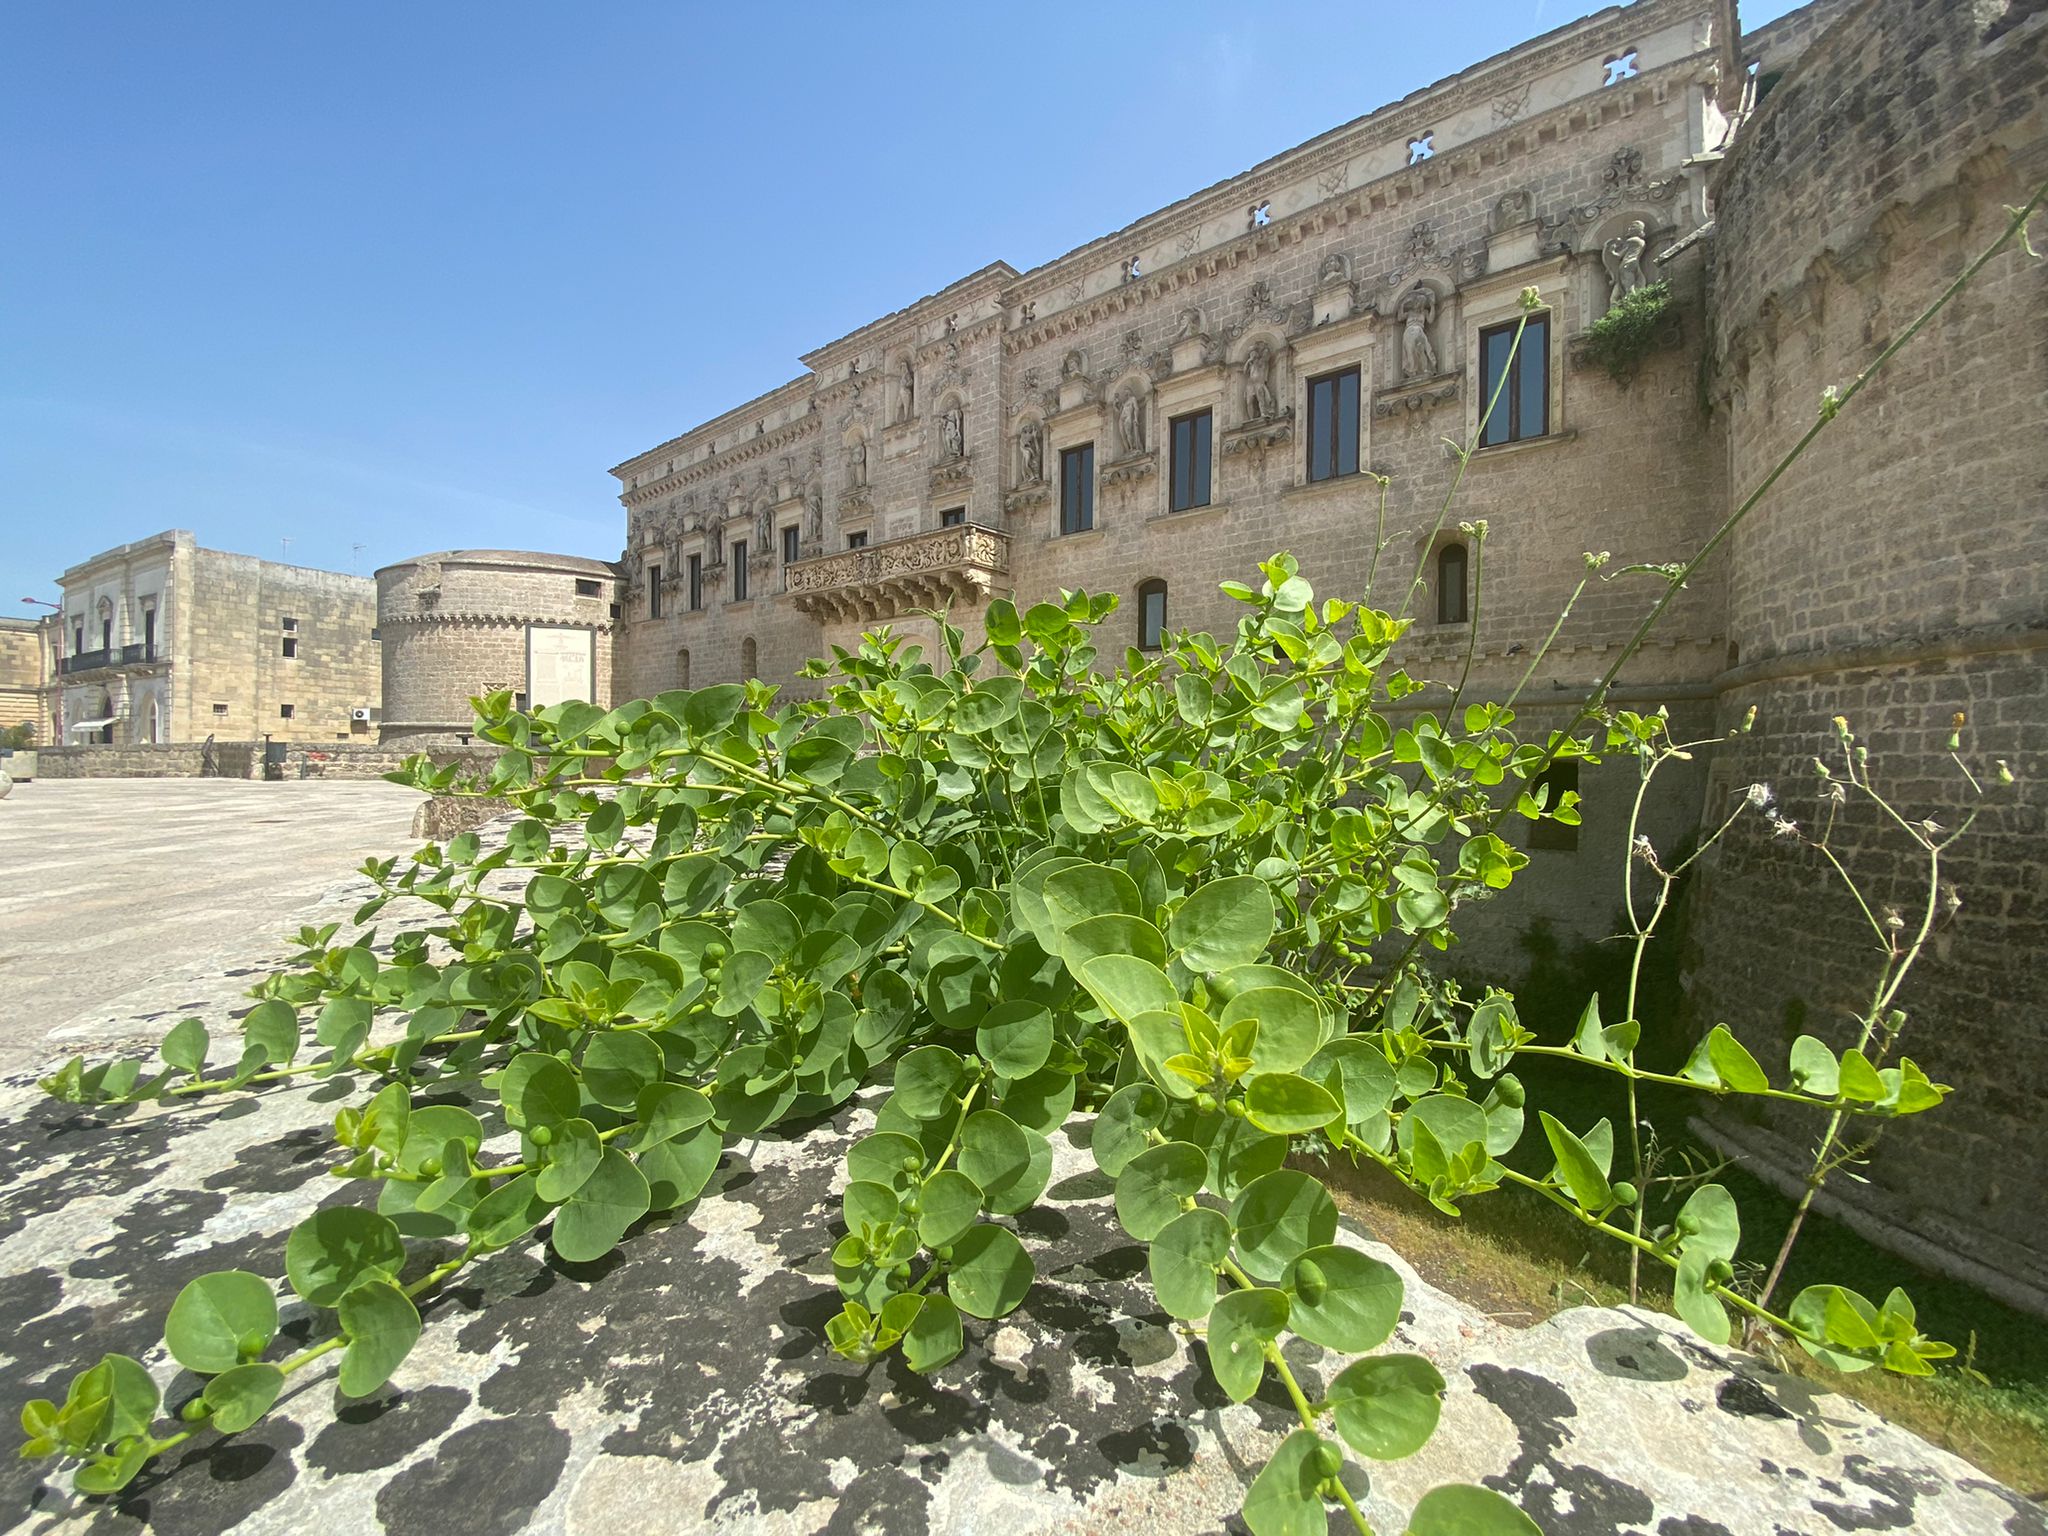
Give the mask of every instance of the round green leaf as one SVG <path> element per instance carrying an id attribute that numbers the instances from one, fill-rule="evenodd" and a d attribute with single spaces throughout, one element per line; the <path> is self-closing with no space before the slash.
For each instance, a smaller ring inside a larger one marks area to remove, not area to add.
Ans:
<path id="1" fill-rule="evenodd" d="M 540 1197 L 553 1205 L 571 1198 L 598 1167 L 605 1150 L 594 1125 L 586 1119 L 576 1118 L 564 1122 L 554 1129 L 552 1141 L 546 1150 L 548 1162 L 536 1175 L 536 1190 Z"/>
<path id="2" fill-rule="evenodd" d="M 1220 1265 L 1229 1253 L 1231 1230 L 1226 1216 L 1210 1208 L 1198 1207 L 1173 1217 L 1152 1240 L 1149 1253 L 1149 1270 L 1159 1304 L 1171 1316 L 1196 1322 L 1207 1317 L 1217 1298 L 1217 1276 Z"/>
<path id="3" fill-rule="evenodd" d="M 272 1283 L 246 1271 L 230 1270 L 202 1275 L 184 1286 L 168 1312 L 165 1333 L 167 1348 L 180 1365 L 198 1374 L 210 1375 L 231 1370 L 241 1362 L 244 1340 L 261 1339 L 257 1352 L 276 1335 L 278 1313 Z"/>
<path id="4" fill-rule="evenodd" d="M 1201 885 L 1183 902 L 1170 923 L 1167 937 L 1185 965 L 1194 972 L 1208 972 L 1259 959 L 1275 930 L 1275 909 L 1271 893 L 1264 881 L 1248 876 L 1231 876 Z"/>
<path id="5" fill-rule="evenodd" d="M 1354 1362 L 1335 1378 L 1328 1393 L 1339 1434 L 1360 1454 L 1379 1460 L 1397 1460 L 1413 1454 L 1432 1436 L 1438 1422 L 1445 1383 L 1435 1366 L 1423 1356 L 1409 1354 L 1374 1356 Z"/>
<path id="6" fill-rule="evenodd" d="M 1147 1147 L 1147 1134 L 1159 1126 L 1168 1108 L 1166 1097 L 1156 1085 L 1148 1082 L 1128 1085 L 1112 1095 L 1098 1115 L 1092 1129 L 1091 1150 L 1099 1168 L 1112 1177 L 1120 1175 L 1128 1162 Z"/>
<path id="7" fill-rule="evenodd" d="M 1256 1390 L 1265 1370 L 1264 1344 L 1277 1337 L 1288 1321 L 1288 1299 L 1284 1293 L 1273 1288 L 1236 1289 L 1218 1298 L 1210 1313 L 1207 1344 L 1212 1374 L 1229 1397 L 1238 1403 L 1248 1400 Z"/>
<path id="8" fill-rule="evenodd" d="M 650 1210 L 651 1196 L 647 1178 L 623 1152 L 608 1145 L 599 1164 L 557 1214 L 550 1243 L 557 1255 L 568 1262 L 591 1262 L 610 1252 L 630 1225 Z"/>
<path id="9" fill-rule="evenodd" d="M 1163 970 L 1150 962 L 1128 955 L 1102 955 L 1079 966 L 1077 978 L 1103 1010 L 1126 1024 L 1145 1012 L 1176 1010 L 1180 999 Z"/>
<path id="10" fill-rule="evenodd" d="M 868 1227 L 897 1223 L 902 1214 L 898 1194 L 889 1187 L 872 1181 L 854 1180 L 848 1184 L 842 1196 L 842 1214 L 849 1233 L 858 1234 Z"/>
<path id="11" fill-rule="evenodd" d="M 345 1292 L 364 1279 L 377 1275 L 396 1276 L 405 1262 L 405 1249 L 398 1228 L 388 1217 L 355 1207 L 339 1206 L 316 1212 L 293 1229 L 286 1244 L 286 1273 L 294 1291 L 312 1305 L 333 1308 Z"/>
<path id="12" fill-rule="evenodd" d="M 1294 1073 L 1274 1072 L 1254 1075 L 1246 1083 L 1245 1103 L 1249 1120 L 1259 1128 L 1278 1134 L 1295 1134 L 1323 1128 L 1340 1116 L 1343 1107 L 1326 1088 Z"/>
<path id="13" fill-rule="evenodd" d="M 258 1362 L 230 1368 L 207 1382 L 201 1396 L 211 1410 L 210 1422 L 214 1428 L 224 1433 L 237 1433 L 247 1429 L 269 1411 L 287 1379 L 276 1365 Z"/>
<path id="14" fill-rule="evenodd" d="M 1290 1326 L 1303 1337 L 1342 1353 L 1357 1354 L 1377 1347 L 1389 1336 L 1399 1319 L 1404 1291 L 1400 1275 L 1390 1266 L 1346 1245 L 1326 1245 L 1303 1252 L 1290 1267 L 1286 1286 L 1293 1298 Z"/>
<path id="15" fill-rule="evenodd" d="M 1466 1098 L 1445 1094 L 1433 1094 L 1417 1100 L 1403 1115 L 1397 1129 L 1399 1144 L 1404 1152 L 1412 1152 L 1415 1124 L 1425 1124 L 1447 1156 L 1455 1157 L 1473 1142 L 1486 1143 L 1488 1135 L 1487 1118 L 1481 1106 Z"/>
<path id="16" fill-rule="evenodd" d="M 1278 1284 L 1292 1262 L 1306 1250 L 1328 1244 L 1335 1235 L 1338 1210 L 1320 1180 L 1300 1171 L 1283 1169 L 1256 1178 L 1239 1193 L 1231 1211 L 1239 1261 L 1250 1275 L 1266 1284 Z"/>
<path id="17" fill-rule="evenodd" d="M 581 1114 L 581 1093 L 573 1073 L 560 1060 L 539 1051 L 524 1051 L 513 1059 L 499 1076 L 498 1088 L 508 1123 L 519 1130 L 539 1125 L 556 1126 Z"/>
<path id="18" fill-rule="evenodd" d="M 905 1359 L 912 1369 L 921 1372 L 930 1372 L 946 1364 L 959 1354 L 963 1345 L 963 1333 L 959 1309 L 946 1295 L 925 1296 L 923 1305 L 904 1334 L 902 1346 Z"/>
<path id="19" fill-rule="evenodd" d="M 160 1056 L 170 1068 L 184 1071 L 196 1077 L 203 1072 L 210 1036 L 200 1018 L 185 1018 L 167 1033 L 160 1045 Z"/>
<path id="20" fill-rule="evenodd" d="M 932 1120 L 949 1109 L 963 1073 L 963 1062 L 956 1053 L 942 1046 L 928 1045 L 909 1051 L 897 1063 L 893 1099 L 906 1114 L 918 1121 Z"/>
<path id="21" fill-rule="evenodd" d="M 1021 1128 L 1029 1152 L 1026 1165 L 1006 1179 L 984 1187 L 984 1201 L 989 1211 L 1001 1215 L 1017 1214 L 1034 1204 L 1050 1182 L 1052 1166 L 1052 1148 L 1048 1139 L 1035 1130 Z"/>
<path id="22" fill-rule="evenodd" d="M 641 1091 L 662 1079 L 663 1061 L 659 1047 L 643 1033 L 611 1031 L 594 1035 L 585 1050 L 582 1065 L 584 1087 L 593 1101 L 621 1111 L 634 1109 Z"/>
<path id="23" fill-rule="evenodd" d="M 1184 1213 L 1183 1201 L 1201 1191 L 1209 1166 L 1201 1148 L 1190 1143 L 1175 1141 L 1151 1148 L 1129 1161 L 1117 1179 L 1114 1200 L 1119 1221 L 1131 1235 L 1142 1241 L 1154 1240 L 1170 1221 Z"/>
<path id="24" fill-rule="evenodd" d="M 1004 1112 L 1027 1129 L 1047 1136 L 1065 1125 L 1072 1112 L 1079 1082 L 1073 1073 L 1049 1066 L 1019 1081 L 1003 1084 L 999 1103 Z"/>
<path id="25" fill-rule="evenodd" d="M 899 1131 L 876 1131 L 853 1144 L 846 1153 L 846 1165 L 849 1179 L 883 1183 L 900 1193 L 906 1192 L 917 1179 L 927 1160 L 923 1148 L 916 1139 Z"/>
<path id="26" fill-rule="evenodd" d="M 918 1235 L 925 1247 L 934 1249 L 955 1243 L 974 1223 L 982 1207 L 983 1193 L 971 1178 L 956 1169 L 946 1169 L 935 1174 L 924 1182 L 919 1191 Z"/>
<path id="27" fill-rule="evenodd" d="M 1343 1100 L 1346 1124 L 1357 1124 L 1390 1108 L 1397 1085 L 1394 1070 L 1377 1044 L 1356 1036 L 1341 1036 L 1324 1044 L 1301 1070 L 1304 1075 L 1333 1089 Z"/>
<path id="28" fill-rule="evenodd" d="M 1410 1518 L 1407 1536 L 1542 1536 L 1541 1528 L 1510 1500 L 1496 1491 L 1474 1485 L 1451 1484 L 1432 1489 L 1419 1500 Z"/>
<path id="29" fill-rule="evenodd" d="M 711 1101 L 699 1090 L 686 1084 L 658 1081 L 644 1088 L 635 1101 L 634 1112 L 642 1127 L 634 1143 L 637 1150 L 643 1150 L 678 1137 L 708 1122 L 713 1112 Z"/>
<path id="30" fill-rule="evenodd" d="M 1259 1029 L 1250 1053 L 1254 1072 L 1296 1072 L 1311 1059 L 1323 1043 L 1323 1013 L 1314 999 L 1291 987 L 1255 987 L 1236 993 L 1225 1007 L 1219 1023 L 1226 1029 L 1242 1020 L 1256 1019 Z"/>
<path id="31" fill-rule="evenodd" d="M 674 1138 L 662 1141 L 639 1153 L 634 1162 L 648 1181 L 650 1209 L 669 1211 L 699 1196 L 715 1171 L 724 1147 L 724 1137 L 713 1125 L 705 1124 Z"/>
<path id="32" fill-rule="evenodd" d="M 1053 1044 L 1052 1014 L 1044 1007 L 1024 1000 L 999 1003 L 984 1016 L 976 1034 L 976 1050 L 1004 1079 L 1015 1080 L 1029 1077 L 1045 1065 Z"/>
<path id="33" fill-rule="evenodd" d="M 980 1110 L 968 1116 L 961 1129 L 958 1168 L 984 1192 L 1004 1187 L 1024 1176 L 1029 1170 L 1032 1148 L 1022 1129 L 999 1111 Z"/>
<path id="34" fill-rule="evenodd" d="M 551 1208 L 536 1193 L 534 1174 L 526 1173 L 504 1181 L 477 1202 L 467 1214 L 463 1228 L 482 1246 L 488 1249 L 503 1248 L 525 1236 L 547 1217 Z"/>
<path id="35" fill-rule="evenodd" d="M 962 1312 L 987 1320 L 1005 1316 L 1022 1302 L 1036 1273 L 1030 1258 L 1015 1235 L 1003 1227 L 984 1223 L 972 1228 L 955 1243 L 947 1285 L 948 1293 Z"/>
<path id="36" fill-rule="evenodd" d="M 1281 1444 L 1246 1492 L 1242 1514 L 1252 1536 L 1325 1536 L 1330 1524 L 1319 1490 L 1323 1477 L 1318 1461 L 1323 1438 L 1308 1428 L 1294 1430 Z"/>
<path id="37" fill-rule="evenodd" d="M 341 1298 L 338 1309 L 340 1325 L 348 1340 L 339 1371 L 339 1388 L 345 1396 L 365 1397 L 379 1390 L 411 1350 L 421 1331 L 419 1313 L 410 1298 L 392 1281 L 374 1278 L 351 1289 Z"/>

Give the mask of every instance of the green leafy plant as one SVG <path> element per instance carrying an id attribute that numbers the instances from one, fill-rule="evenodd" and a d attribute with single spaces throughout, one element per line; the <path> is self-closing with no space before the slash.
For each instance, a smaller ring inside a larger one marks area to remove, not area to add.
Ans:
<path id="1" fill-rule="evenodd" d="M 1642 285 L 1627 294 L 1590 325 L 1577 347 L 1584 361 L 1605 368 L 1617 383 L 1625 383 L 1635 375 L 1645 357 L 1668 341 L 1675 320 L 1670 283 L 1663 281 Z"/>
<path id="2" fill-rule="evenodd" d="M 364 868 L 380 891 L 341 926 L 301 930 L 294 967 L 264 979 L 223 1069 L 202 1020 L 171 1030 L 154 1076 L 133 1060 L 63 1066 L 43 1086 L 71 1103 L 175 1099 L 352 1071 L 378 1086 L 335 1116 L 336 1173 L 375 1185 L 375 1208 L 333 1206 L 302 1221 L 285 1244 L 286 1283 L 320 1341 L 275 1359 L 280 1298 L 245 1272 L 202 1275 L 171 1306 L 166 1347 L 205 1383 L 160 1435 L 158 1387 L 138 1362 L 111 1355 L 24 1412 L 25 1454 L 76 1459 L 81 1493 L 117 1491 L 152 1457 L 203 1432 L 247 1429 L 294 1374 L 337 1352 L 343 1393 L 372 1393 L 403 1363 L 443 1282 L 504 1248 L 540 1239 L 573 1263 L 602 1258 L 648 1213 L 686 1208 L 708 1184 L 725 1142 L 816 1119 L 875 1089 L 875 1126 L 846 1153 L 829 1345 L 846 1357 L 938 1370 L 1029 1295 L 1036 1274 L 1015 1222 L 1046 1194 L 1055 1138 L 1080 1119 L 1165 1312 L 1204 1341 L 1215 1382 L 1237 1402 L 1275 1379 L 1299 1421 L 1249 1487 L 1243 1514 L 1256 1536 L 1321 1531 L 1333 1504 L 1363 1531 L 1346 1462 L 1408 1456 L 1434 1432 L 1445 1383 L 1426 1359 L 1382 1350 L 1402 1306 L 1399 1275 L 1338 1238 L 1337 1206 L 1313 1168 L 1335 1155 L 1377 1162 L 1443 1209 L 1515 1183 L 1674 1272 L 1681 1315 L 1710 1340 L 1730 1337 L 1731 1309 L 1839 1363 L 1916 1371 L 1948 1349 L 1920 1334 L 1910 1301 L 1815 1285 L 1777 1314 L 1733 1284 L 1740 1232 L 1728 1193 L 1701 1183 L 1666 1227 L 1646 1227 L 1636 1185 L 1614 1176 L 1615 1131 L 1529 1111 L 1515 1056 L 1558 1048 L 1593 1069 L 1628 1070 L 1636 1022 L 1588 1019 L 1569 1048 L 1538 1047 L 1503 991 L 1468 1000 L 1421 968 L 1472 903 L 1510 885 L 1528 859 L 1499 833 L 1508 819 L 1576 821 L 1576 798 L 1530 792 L 1553 761 L 1663 751 L 1663 719 L 1604 706 L 1623 654 L 1567 728 L 1524 738 L 1509 698 L 1430 712 L 1394 656 L 1405 614 L 1316 593 L 1286 554 L 1222 589 L 1240 608 L 1231 634 L 1184 633 L 1106 665 L 1099 642 L 1114 596 L 988 606 L 980 645 L 943 620 L 933 656 L 885 631 L 808 668 L 824 697 L 789 705 L 759 681 L 522 712 L 504 691 L 479 700 L 476 736 L 500 755 L 464 792 L 508 799 L 518 818 L 491 848 L 475 832 Z M 1802 1105 L 1839 1128 L 1924 1111 L 1942 1096 L 1907 1064 L 1825 1082 L 1796 1058 L 1777 1083 L 1731 1033 L 1716 1030 L 1678 1085 Z M 1451 1486 L 1419 1500 L 1409 1528 L 1421 1536 L 1535 1530 L 1499 1493 Z M 1281 1349 L 1291 1333 L 1341 1357 L 1322 1397 L 1311 1399 Z M 396 900 L 426 902 L 441 918 L 380 948 L 370 923 Z M 402 778 L 436 794 L 456 790 L 460 771 L 415 760 Z M 1538 1130 L 1553 1162 L 1539 1177 L 1502 1163 Z M 1651 571 L 1664 586 L 1629 654 L 1694 566 Z"/>

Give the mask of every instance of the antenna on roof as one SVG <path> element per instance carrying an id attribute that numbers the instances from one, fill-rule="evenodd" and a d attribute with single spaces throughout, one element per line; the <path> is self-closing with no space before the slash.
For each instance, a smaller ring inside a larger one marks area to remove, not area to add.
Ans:
<path id="1" fill-rule="evenodd" d="M 351 543 L 351 576 L 358 574 L 358 558 L 360 554 L 366 547 L 363 543 Z"/>
<path id="2" fill-rule="evenodd" d="M 281 561 L 288 562 L 288 552 L 289 546 L 292 541 L 289 537 L 280 537 Z"/>

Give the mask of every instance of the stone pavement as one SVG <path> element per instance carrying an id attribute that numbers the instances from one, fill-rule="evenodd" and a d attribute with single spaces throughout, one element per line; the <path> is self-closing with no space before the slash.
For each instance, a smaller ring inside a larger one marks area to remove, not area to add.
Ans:
<path id="1" fill-rule="evenodd" d="M 970 1324 L 968 1350 L 933 1378 L 841 1361 L 825 1346 L 841 1149 L 869 1112 L 854 1106 L 802 1135 L 736 1144 L 693 1209 L 643 1223 L 618 1252 L 592 1265 L 566 1265 L 531 1243 L 481 1263 L 428 1310 L 421 1343 L 383 1393 L 352 1403 L 317 1369 L 246 1435 L 200 1435 L 110 1504 L 80 1503 L 39 1464 L 0 1454 L 0 1529 L 95 1536 L 386 1532 L 393 1536 L 636 1536 L 691 1531 L 972 1533 L 1231 1530 L 1245 1481 L 1290 1422 L 1277 1390 L 1233 1406 L 1210 1383 L 1201 1349 L 1151 1304 L 1142 1249 L 1123 1236 L 1085 1148 L 1061 1136 L 1047 1200 L 1018 1221 L 1041 1277 L 1021 1310 L 997 1324 Z M 1374 1468 L 1364 1502 L 1379 1531 L 1396 1533 L 1422 1490 L 1449 1479 L 1485 1481 L 1517 1498 L 1547 1532 L 1695 1536 L 1885 1530 L 2048 1533 L 2039 1509 L 1947 1454 L 1737 1352 L 1705 1348 L 1670 1320 L 1647 1312 L 1577 1308 L 1531 1330 L 1509 1329 L 1422 1284 L 1390 1250 L 1347 1234 L 1404 1271 L 1410 1294 L 1394 1347 L 1428 1353 L 1451 1383 L 1441 1431 L 1418 1458 Z M 159 1349 L 163 1310 L 193 1275 L 230 1265 L 279 1276 L 284 1233 L 315 1205 L 363 1198 L 327 1177 L 330 1120 L 347 1084 L 296 1087 L 243 1100 L 95 1112 L 44 1102 L 20 1075 L 0 1092 L 0 1425 L 106 1349 L 137 1354 L 179 1403 L 193 1388 Z M 203 964 L 164 951 L 211 1025 L 240 1010 L 249 964 L 269 947 L 257 930 Z M 108 999 L 93 1010 L 105 1039 L 141 1038 L 176 1021 Z M 344 915 L 366 891 L 350 881 L 288 921 Z M 1289 1354 L 1313 1394 L 1333 1362 L 1297 1340 Z"/>
<path id="2" fill-rule="evenodd" d="M 31 780 L 0 801 L 0 1073 L 41 1066 L 49 1056 L 83 1050 L 100 1038 L 106 1004 L 149 984 L 163 992 L 163 1007 L 179 1008 L 178 982 L 219 971 L 225 962 L 252 967 L 280 954 L 290 912 L 317 899 L 369 855 L 403 852 L 419 793 L 383 782 L 268 782 L 206 779 Z"/>

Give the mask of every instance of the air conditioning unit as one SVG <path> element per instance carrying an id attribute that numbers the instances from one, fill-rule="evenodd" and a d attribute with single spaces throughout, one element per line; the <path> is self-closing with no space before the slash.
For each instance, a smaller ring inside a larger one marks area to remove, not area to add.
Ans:
<path id="1" fill-rule="evenodd" d="M 371 709 L 367 707 L 357 707 L 351 709 L 350 715 L 353 722 L 366 723 L 370 722 L 372 715 Z"/>

